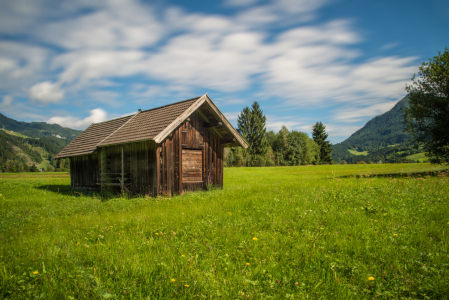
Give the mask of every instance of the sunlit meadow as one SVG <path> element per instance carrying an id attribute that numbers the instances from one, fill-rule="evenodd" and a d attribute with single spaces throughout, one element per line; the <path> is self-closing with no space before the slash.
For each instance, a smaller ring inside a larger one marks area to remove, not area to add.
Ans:
<path id="1" fill-rule="evenodd" d="M 67 174 L 48 173 L 38 174 L 0 174 L 0 299 L 373 299 L 449 299 L 449 175 L 445 168 L 426 164 L 348 165 L 256 168 L 226 168 L 224 175 L 224 189 L 186 194 L 169 198 L 130 198 L 70 189 L 70 179 Z"/>

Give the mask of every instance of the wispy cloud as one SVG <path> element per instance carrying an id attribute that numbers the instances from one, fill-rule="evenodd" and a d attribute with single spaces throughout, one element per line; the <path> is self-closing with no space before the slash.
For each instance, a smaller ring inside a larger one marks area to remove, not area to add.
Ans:
<path id="1" fill-rule="evenodd" d="M 333 120 L 341 122 L 358 122 L 362 121 L 366 117 L 370 117 L 379 115 L 391 109 L 398 101 L 387 101 L 389 102 L 380 103 L 365 107 L 357 107 L 340 109 L 336 110 L 334 115 Z"/>
<path id="2" fill-rule="evenodd" d="M 271 0 L 267 1 L 247 0 L 240 1 L 228 0 L 224 2 L 231 14 L 217 14 L 188 12 L 177 6 L 154 5 L 135 0 L 70 1 L 66 2 L 48 0 L 30 1 L 2 1 L 0 16 L 0 32 L 10 36 L 15 35 L 22 38 L 0 41 L 0 88 L 2 93 L 18 97 L 26 97 L 38 104 L 74 104 L 86 101 L 99 106 L 110 101 L 111 107 L 119 107 L 120 92 L 105 90 L 106 86 L 121 86 L 121 93 L 127 93 L 126 101 L 147 104 L 158 98 L 160 102 L 178 100 L 199 90 L 216 92 L 224 105 L 240 103 L 244 104 L 243 97 L 234 96 L 243 93 L 256 95 L 258 100 L 270 99 L 280 107 L 296 109 L 313 106 L 340 106 L 331 121 L 346 123 L 353 122 L 384 112 L 390 105 L 386 99 L 399 99 L 404 93 L 404 86 L 416 69 L 416 57 L 387 56 L 366 58 L 358 46 L 365 40 L 352 20 L 341 19 L 318 21 L 319 10 L 329 1 L 313 0 Z M 106 118 L 106 113 L 101 110 L 84 119 L 73 117 L 54 117 L 49 120 L 80 128 L 92 119 Z M 267 125 L 276 131 L 284 124 L 294 129 L 304 125 L 305 121 L 284 119 L 270 120 Z M 82 90 L 87 92 L 88 100 L 72 100 L 79 97 Z M 382 47 L 386 49 L 397 46 L 393 43 Z M 254 100 L 247 99 L 246 107 Z"/>
<path id="3" fill-rule="evenodd" d="M 107 120 L 107 114 L 102 108 L 98 108 L 90 111 L 90 115 L 82 119 L 71 116 L 56 116 L 49 119 L 46 123 L 53 124 L 55 123 L 65 127 L 80 129 L 84 129 L 93 123 L 103 122 L 103 121 Z"/>

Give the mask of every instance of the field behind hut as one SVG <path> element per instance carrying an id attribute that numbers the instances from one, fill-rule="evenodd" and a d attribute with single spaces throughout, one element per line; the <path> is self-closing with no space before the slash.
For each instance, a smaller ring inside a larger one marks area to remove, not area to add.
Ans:
<path id="1" fill-rule="evenodd" d="M 225 169 L 223 190 L 191 193 L 169 198 L 122 198 L 109 195 L 70 190 L 70 178 L 65 174 L 50 173 L 0 174 L 0 299 L 294 299 L 449 299 L 449 174 L 441 167 L 424 164 L 347 165 Z"/>

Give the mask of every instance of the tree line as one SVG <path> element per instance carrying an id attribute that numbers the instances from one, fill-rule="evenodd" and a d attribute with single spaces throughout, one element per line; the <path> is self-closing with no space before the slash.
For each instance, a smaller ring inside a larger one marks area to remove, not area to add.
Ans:
<path id="1" fill-rule="evenodd" d="M 224 162 L 225 166 L 289 166 L 315 164 L 333 164 L 332 153 L 332 145 L 327 139 L 328 136 L 326 132 L 325 127 L 320 121 L 313 126 L 312 137 L 311 139 L 307 133 L 293 130 L 289 131 L 284 125 L 277 133 L 266 130 L 266 117 L 256 100 L 250 107 L 245 107 L 239 115 L 237 122 L 237 131 L 245 138 L 249 145 L 247 149 L 240 147 L 232 147 L 225 152 L 225 158 Z"/>

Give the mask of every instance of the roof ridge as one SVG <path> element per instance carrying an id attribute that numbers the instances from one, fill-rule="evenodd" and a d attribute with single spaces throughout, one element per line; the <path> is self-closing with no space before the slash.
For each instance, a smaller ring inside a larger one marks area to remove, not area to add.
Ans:
<path id="1" fill-rule="evenodd" d="M 123 118 L 127 118 L 133 115 L 136 115 L 134 114 L 131 114 L 124 116 L 108 120 L 96 123 L 91 123 L 94 125 L 100 124 L 116 120 L 118 120 Z"/>
<path id="2" fill-rule="evenodd" d="M 137 113 L 121 126 L 112 133 L 106 137 L 106 138 L 99 142 L 96 146 L 97 147 L 107 139 L 117 132 L 118 131 L 127 124 L 138 115 L 141 111 L 139 110 Z"/>
<path id="3" fill-rule="evenodd" d="M 144 112 L 150 111 L 154 110 L 170 106 L 178 104 L 189 101 L 196 100 L 202 97 L 203 96 L 198 96 L 200 97 L 195 97 L 190 99 L 184 100 L 177 102 L 161 106 L 145 110 L 141 111 Z"/>

